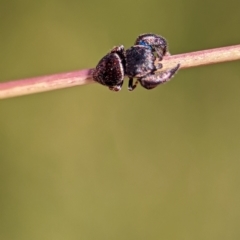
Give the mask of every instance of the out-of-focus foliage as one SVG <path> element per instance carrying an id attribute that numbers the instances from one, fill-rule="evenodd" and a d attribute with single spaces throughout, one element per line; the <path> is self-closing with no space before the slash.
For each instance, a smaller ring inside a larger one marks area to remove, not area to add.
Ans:
<path id="1" fill-rule="evenodd" d="M 121 92 L 115 93 L 97 84 L 9 99 L 0 101 L 0 239 L 8 240 L 49 239 L 53 240 L 72 239 L 149 239 L 185 240 L 216 239 L 240 239 L 240 203 L 240 71 L 239 61 L 179 71 L 173 81 L 150 92 L 140 87 L 130 94 L 125 83 Z M 131 46 L 139 34 L 149 32 L 160 34 L 168 39 L 171 54 L 230 45 L 239 44 L 240 1 L 220 1 L 216 0 L 202 1 L 183 0 L 179 1 L 84 1 L 62 0 L 34 1 L 0 0 L 0 80 L 3 81 L 93 67 L 114 45 Z"/>

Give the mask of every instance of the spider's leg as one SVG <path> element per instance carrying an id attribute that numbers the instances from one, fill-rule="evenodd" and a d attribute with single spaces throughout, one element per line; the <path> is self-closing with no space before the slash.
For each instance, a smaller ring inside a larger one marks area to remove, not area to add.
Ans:
<path id="1" fill-rule="evenodd" d="M 168 81 L 172 78 L 179 68 L 180 66 L 180 64 L 177 65 L 177 66 L 169 70 L 162 72 L 158 74 L 149 74 L 140 79 L 139 78 L 140 83 L 144 88 L 148 89 L 152 89 L 156 87 L 160 84 L 164 83 Z"/>
<path id="2" fill-rule="evenodd" d="M 133 85 L 133 78 L 129 78 L 128 89 L 129 91 L 133 91 L 136 87 L 138 83 L 138 80 L 136 80 L 136 81 Z"/>
<path id="3" fill-rule="evenodd" d="M 163 66 L 160 62 L 156 62 L 158 63 L 155 63 L 156 67 L 156 70 L 154 71 L 156 71 L 162 68 Z"/>

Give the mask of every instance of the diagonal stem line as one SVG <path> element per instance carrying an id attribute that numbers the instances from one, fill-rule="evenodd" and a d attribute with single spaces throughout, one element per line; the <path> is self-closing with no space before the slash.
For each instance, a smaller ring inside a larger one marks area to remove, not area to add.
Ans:
<path id="1" fill-rule="evenodd" d="M 82 85 L 88 84 L 94 82 L 91 76 L 92 69 L 86 69 L 84 70 L 76 71 L 64 73 L 50 75 L 23 79 L 12 81 L 0 83 L 0 99 L 26 95 L 31 94 L 59 89 L 64 88 Z"/>
<path id="2" fill-rule="evenodd" d="M 187 53 L 169 56 L 163 57 L 165 58 L 161 61 L 162 65 L 163 63 L 164 69 L 175 67 L 179 62 L 181 65 L 180 69 L 193 67 L 204 65 L 208 65 L 222 62 L 226 62 L 231 61 L 240 60 L 240 44 L 238 45 L 224 47 L 205 50 Z"/>
<path id="3" fill-rule="evenodd" d="M 94 82 L 92 78 L 92 69 L 85 69 L 83 70 L 45 76 L 24 79 L 0 83 L 0 99 L 26 95 L 36 93 L 54 90 L 64 88 L 88 84 Z M 187 68 L 218 63 L 223 62 L 231 61 L 240 60 L 240 44 L 238 45 L 230 46 L 187 53 L 168 56 L 165 56 L 161 63 L 164 67 L 159 70 L 162 71 L 175 67 L 179 63 L 181 64 L 180 69 Z"/>

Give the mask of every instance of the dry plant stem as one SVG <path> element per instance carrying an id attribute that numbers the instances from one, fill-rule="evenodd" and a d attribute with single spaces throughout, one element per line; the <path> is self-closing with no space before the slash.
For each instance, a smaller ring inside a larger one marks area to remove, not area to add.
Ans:
<path id="1" fill-rule="evenodd" d="M 91 76 L 92 69 L 86 69 L 84 70 L 59 74 L 19 80 L 1 83 L 0 84 L 0 99 L 8 98 L 41 92 L 43 92 L 63 88 L 81 85 L 83 85 L 94 82 Z M 169 56 L 164 57 L 161 63 L 163 67 L 160 71 L 166 70 L 175 66 L 179 63 L 181 64 L 181 68 L 186 68 L 217 63 L 238 60 L 240 60 L 240 45 L 234 45 L 236 46 L 231 46 L 219 48 L 200 51 L 188 53 Z"/>
<path id="2" fill-rule="evenodd" d="M 89 84 L 94 82 L 92 79 L 92 69 L 87 69 L 83 70 L 71 72 L 45 76 L 30 78 L 12 81 L 0 83 L 0 99 L 8 98 L 13 97 L 36 93 L 42 92 L 69 87 L 73 87 L 73 86 Z"/>
<path id="3" fill-rule="evenodd" d="M 240 45 L 236 45 L 232 46 L 229 46 L 225 47 L 206 50 L 175 55 L 167 56 L 161 61 L 164 67 L 163 69 L 167 69 L 172 68 L 178 64 L 179 63 L 181 64 L 180 68 L 182 69 L 184 68 L 197 67 L 195 66 L 208 65 L 223 62 L 231 61 L 240 60 Z M 162 69 L 159 70 L 162 71 Z"/>

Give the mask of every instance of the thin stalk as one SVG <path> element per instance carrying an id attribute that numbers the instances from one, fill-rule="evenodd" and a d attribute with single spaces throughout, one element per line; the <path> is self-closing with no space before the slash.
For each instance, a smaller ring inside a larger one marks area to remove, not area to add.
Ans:
<path id="1" fill-rule="evenodd" d="M 240 44 L 238 45 L 230 46 L 218 48 L 199 51 L 181 54 L 175 55 L 167 56 L 160 62 L 162 63 L 164 67 L 163 69 L 168 69 L 176 66 L 179 62 L 181 65 L 180 69 L 193 67 L 204 65 L 208 65 L 222 62 L 226 62 L 231 61 L 240 60 Z"/>
<path id="2" fill-rule="evenodd" d="M 94 83 L 93 79 L 91 74 L 93 69 L 86 69 L 83 70 L 65 73 L 32 78 L 18 80 L 0 83 L 0 99 L 1 99 L 19 96 L 58 89 Z M 186 68 L 212 64 L 229 61 L 240 60 L 240 44 L 238 45 L 230 46 L 200 51 L 187 53 L 168 56 L 165 56 L 161 63 L 164 67 L 160 71 L 166 70 L 175 66 L 179 63 L 181 64 L 180 69 Z"/>

